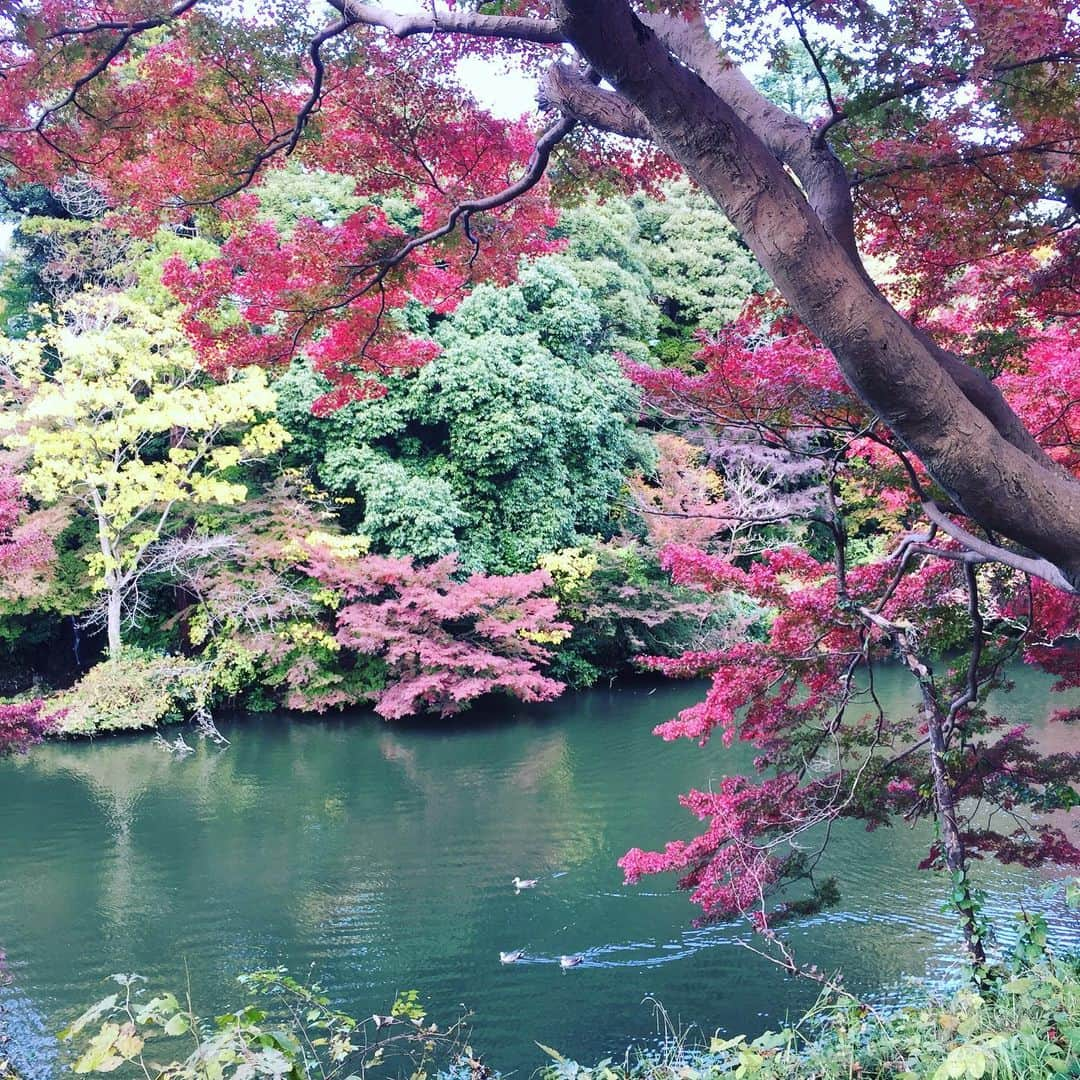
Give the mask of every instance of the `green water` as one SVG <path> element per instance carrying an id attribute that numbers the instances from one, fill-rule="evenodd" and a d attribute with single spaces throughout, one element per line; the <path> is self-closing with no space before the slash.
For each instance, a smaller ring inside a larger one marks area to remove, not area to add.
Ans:
<path id="1" fill-rule="evenodd" d="M 0 938 L 13 982 L 0 995 L 15 1054 L 33 1080 L 60 1074 L 52 1032 L 108 990 L 110 972 L 140 972 L 153 988 L 185 988 L 205 1015 L 237 1001 L 232 978 L 247 969 L 283 964 L 302 978 L 313 972 L 342 1007 L 358 1016 L 384 1011 L 397 990 L 417 987 L 437 1018 L 451 1020 L 462 1002 L 474 1011 L 474 1042 L 494 1067 L 527 1076 L 543 1059 L 534 1039 L 587 1062 L 656 1036 L 645 995 L 656 995 L 674 1018 L 752 1034 L 806 1003 L 808 991 L 744 948 L 742 926 L 691 927 L 694 911 L 668 878 L 625 888 L 615 862 L 626 849 L 691 835 L 695 825 L 675 796 L 749 764 L 746 749 L 661 743 L 649 729 L 700 696 L 700 686 L 669 684 L 583 693 L 537 709 L 507 704 L 455 722 L 391 727 L 365 713 L 319 721 L 272 718 L 222 725 L 232 744 L 225 750 L 203 745 L 187 760 L 174 760 L 143 737 L 43 746 L 24 758 L 0 763 Z M 844 890 L 839 908 L 790 928 L 798 956 L 826 968 L 842 967 L 852 988 L 902 996 L 907 976 L 939 976 L 957 962 L 956 934 L 941 908 L 943 880 L 915 870 L 928 834 L 899 828 L 869 834 L 853 826 L 840 829 L 827 862 Z M 1048 910 L 1056 935 L 1077 940 L 1068 912 L 1045 894 L 1046 877 L 986 866 L 977 870 L 998 915 L 1025 904 Z M 1048 682 L 1025 673 L 1007 708 L 1016 719 L 1042 721 L 1049 708 Z M 899 672 L 885 672 L 894 709 L 903 707 L 907 689 Z M 516 896 L 509 882 L 514 875 L 540 878 L 540 886 Z M 528 961 L 502 967 L 498 951 L 525 947 Z M 563 973 L 556 958 L 579 951 L 586 957 L 582 966 Z"/>

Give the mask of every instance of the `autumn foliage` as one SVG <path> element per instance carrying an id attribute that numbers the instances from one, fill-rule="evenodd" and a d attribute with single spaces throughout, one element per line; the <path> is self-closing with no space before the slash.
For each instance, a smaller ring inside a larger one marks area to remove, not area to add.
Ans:
<path id="1" fill-rule="evenodd" d="M 388 686 L 375 695 L 375 710 L 387 720 L 429 711 L 451 716 L 485 693 L 501 692 L 527 702 L 549 700 L 562 692 L 563 685 L 543 675 L 539 667 L 550 655 L 544 644 L 556 643 L 569 633 L 569 625 L 558 621 L 556 603 L 540 594 L 551 579 L 543 572 L 496 577 L 476 573 L 457 581 L 455 558 L 451 555 L 419 567 L 411 559 L 370 556 L 344 563 L 315 550 L 307 567 L 315 579 L 347 600 L 336 614 L 336 639 L 343 647 L 384 660 Z"/>
<path id="2" fill-rule="evenodd" d="M 912 3 L 645 4 L 572 0 L 494 13 L 449 7 L 405 19 L 369 5 L 343 5 L 325 26 L 226 15 L 190 0 L 170 10 L 49 0 L 14 11 L 0 40 L 0 152 L 22 178 L 55 186 L 76 172 L 129 235 L 147 237 L 160 225 L 214 236 L 217 251 L 167 261 L 162 280 L 183 307 L 180 322 L 204 369 L 220 378 L 244 366 L 279 368 L 301 353 L 328 382 L 313 411 L 322 415 L 385 393 L 387 376 L 404 377 L 439 354 L 435 330 L 477 280 L 506 283 L 526 260 L 558 249 L 556 198 L 583 186 L 650 185 L 677 172 L 667 152 L 721 205 L 781 292 L 753 298 L 737 319 L 709 321 L 697 354 L 668 369 L 641 362 L 654 342 L 642 342 L 625 369 L 644 391 L 660 457 L 629 486 L 674 582 L 755 612 L 742 638 L 644 662 L 669 676 L 710 676 L 707 698 L 660 728 L 661 736 L 753 744 L 758 774 L 683 797 L 706 830 L 697 839 L 623 857 L 627 878 L 676 869 L 708 918 L 746 911 L 770 930 L 769 893 L 797 881 L 811 884 L 821 851 L 788 842 L 850 816 L 870 824 L 935 816 L 941 829 L 926 864 L 946 866 L 964 893 L 968 858 L 988 854 L 1027 864 L 1080 861 L 1080 852 L 1050 823 L 992 828 L 968 808 L 994 805 L 1006 819 L 1073 806 L 1080 756 L 1040 754 L 1027 735 L 985 706 L 1011 658 L 1021 657 L 1078 686 L 1078 382 L 1080 190 L 1077 3 L 923 0 Z M 403 556 L 339 552 L 297 534 L 271 585 L 282 588 L 259 629 L 294 696 L 322 708 L 368 697 L 387 718 L 427 708 L 447 714 L 492 689 L 539 701 L 558 689 L 541 668 L 564 633 L 542 573 L 499 578 L 464 574 L 451 556 L 423 565 Z M 543 122 L 495 122 L 450 75 L 460 56 L 498 52 L 542 73 Z M 301 219 L 289 232 L 260 216 L 260 183 L 283 162 L 349 178 L 357 205 L 340 220 Z M 779 22 L 817 75 L 820 101 L 807 117 L 782 112 L 738 72 L 738 61 L 765 57 L 782 73 L 794 47 L 776 39 Z M 893 660 L 910 672 L 919 702 L 908 715 L 884 715 L 873 692 L 874 665 Z M 327 682 L 305 649 L 374 659 L 384 683 L 350 680 L 348 663 Z M 19 492 L 0 485 L 0 535 L 16 536 Z M 417 453 L 435 436 L 406 422 L 404 438 Z M 605 132 L 648 144 L 640 151 L 605 142 Z M 964 928 L 974 954 L 982 947 L 969 911 Z M 245 628 L 234 606 L 217 628 Z M 709 37 L 722 8 L 724 41 Z"/>

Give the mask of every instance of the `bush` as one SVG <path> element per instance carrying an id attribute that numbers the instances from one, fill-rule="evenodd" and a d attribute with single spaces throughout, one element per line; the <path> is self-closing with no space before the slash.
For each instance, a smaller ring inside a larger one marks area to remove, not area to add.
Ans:
<path id="1" fill-rule="evenodd" d="M 181 657 L 156 655 L 128 647 L 119 657 L 100 662 L 70 689 L 56 696 L 51 703 L 65 712 L 55 727 L 59 734 L 80 735 L 151 728 L 179 722 L 206 712 L 212 690 L 212 670 L 207 664 Z"/>
<path id="2" fill-rule="evenodd" d="M 678 1032 L 671 1032 L 662 1050 L 586 1068 L 549 1051 L 556 1060 L 541 1072 L 546 1080 L 806 1080 L 1016 1080 L 1080 1075 L 1080 957 L 1057 959 L 1044 955 L 1036 964 L 1022 964 L 977 990 L 970 986 L 944 1000 L 930 1000 L 884 1014 L 847 995 L 825 995 L 795 1025 L 753 1039 L 713 1037 L 707 1045 L 694 1045 Z"/>
<path id="3" fill-rule="evenodd" d="M 415 990 L 400 993 L 385 1014 L 357 1020 L 333 1008 L 319 985 L 302 986 L 280 968 L 241 976 L 238 981 L 250 1000 L 241 1007 L 210 1019 L 202 1018 L 170 992 L 147 994 L 138 975 L 114 975 L 120 989 L 93 1006 L 61 1033 L 61 1039 L 78 1041 L 80 1053 L 71 1068 L 74 1073 L 137 1075 L 150 1080 L 253 1080 L 262 1077 L 301 1080 L 308 1077 L 341 1078 L 378 1075 L 446 1076 L 485 1080 L 493 1074 L 475 1057 L 465 1040 L 465 1017 L 446 1027 L 430 1022 Z M 183 1056 L 161 1065 L 179 1051 Z"/>
<path id="4" fill-rule="evenodd" d="M 18 702 L 6 703 L 0 701 L 0 757 L 14 753 L 23 753 L 31 746 L 39 742 L 55 725 L 62 718 L 58 715 L 46 713 L 41 698 Z"/>
<path id="5" fill-rule="evenodd" d="M 549 669 L 553 677 L 577 689 L 631 670 L 636 656 L 676 656 L 689 649 L 712 648 L 755 631 L 763 612 L 730 596 L 718 602 L 716 597 L 673 584 L 649 548 L 633 540 L 613 540 L 569 548 L 540 556 L 537 565 L 552 577 L 549 594 L 557 600 L 561 615 L 574 626 L 572 634 L 559 645 Z"/>

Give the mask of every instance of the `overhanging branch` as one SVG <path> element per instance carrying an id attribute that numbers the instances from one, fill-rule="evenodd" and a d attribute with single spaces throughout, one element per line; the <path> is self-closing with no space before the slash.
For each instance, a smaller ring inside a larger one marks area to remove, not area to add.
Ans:
<path id="1" fill-rule="evenodd" d="M 541 108 L 557 108 L 564 114 L 595 129 L 629 138 L 653 141 L 653 131 L 645 117 L 632 105 L 617 94 L 602 89 L 584 73 L 569 64 L 555 63 L 548 69 L 538 99 Z"/>
<path id="2" fill-rule="evenodd" d="M 437 11 L 432 4 L 431 12 L 399 14 L 382 7 L 360 3 L 356 0 L 330 0 L 331 6 L 356 23 L 386 29 L 400 39 L 423 33 L 450 33 L 470 36 L 509 39 L 544 44 L 562 44 L 566 39 L 557 21 L 550 19 L 482 14 L 477 12 L 452 10 Z"/>
<path id="3" fill-rule="evenodd" d="M 976 554 L 988 560 L 993 561 L 1046 581 L 1065 592 L 1074 593 L 1079 591 L 1054 564 L 1045 559 L 1027 557 L 981 539 L 959 525 L 945 514 L 929 499 L 922 502 L 922 508 L 928 519 L 935 524 L 944 532 Z"/>

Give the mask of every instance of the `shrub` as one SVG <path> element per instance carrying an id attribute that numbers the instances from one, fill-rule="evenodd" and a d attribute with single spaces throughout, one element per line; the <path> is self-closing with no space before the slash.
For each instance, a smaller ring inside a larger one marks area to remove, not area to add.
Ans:
<path id="1" fill-rule="evenodd" d="M 344 1078 L 373 1075 L 468 1076 L 475 1080 L 485 1080 L 493 1074 L 475 1057 L 465 1040 L 465 1016 L 445 1028 L 429 1020 L 415 990 L 400 993 L 385 1014 L 357 1020 L 333 1008 L 319 985 L 302 986 L 280 968 L 243 975 L 238 980 L 246 994 L 258 999 L 211 1019 L 202 1019 L 172 993 L 143 994 L 140 975 L 113 975 L 120 989 L 89 1009 L 60 1034 L 65 1041 L 77 1040 L 81 1051 L 71 1070 L 77 1073 L 110 1073 L 129 1065 L 123 1075 L 136 1074 L 150 1080 L 255 1080 L 259 1078 Z M 191 1044 L 195 1049 L 167 1064 L 157 1063 Z"/>
<path id="2" fill-rule="evenodd" d="M 207 711 L 213 686 L 212 671 L 208 664 L 180 657 L 156 655 L 128 647 L 116 658 L 100 662 L 69 690 L 57 695 L 54 702 L 65 711 L 56 728 L 62 734 L 82 735 L 157 727 L 163 724 L 179 722 Z"/>

